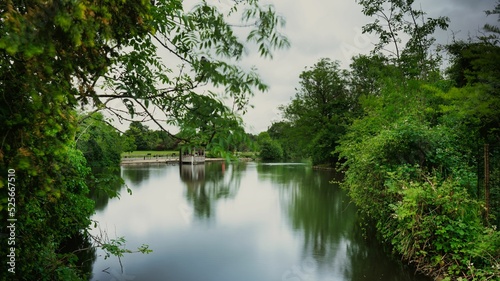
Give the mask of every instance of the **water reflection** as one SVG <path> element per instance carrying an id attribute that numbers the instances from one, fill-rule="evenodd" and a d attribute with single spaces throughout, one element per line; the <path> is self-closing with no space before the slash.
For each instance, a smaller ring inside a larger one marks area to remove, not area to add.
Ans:
<path id="1" fill-rule="evenodd" d="M 205 179 L 205 165 L 194 165 L 182 164 L 184 165 L 179 165 L 181 179 L 189 186 L 194 186 L 198 184 L 201 184 Z"/>
<path id="2" fill-rule="evenodd" d="M 305 164 L 299 163 L 262 163 L 257 166 L 259 180 L 263 181 L 270 180 L 274 183 L 281 184 L 288 184 L 297 180 L 301 180 L 302 177 L 313 173 L 314 171 L 309 167 Z"/>
<path id="3" fill-rule="evenodd" d="M 200 221 L 209 221 L 215 218 L 214 204 L 221 199 L 229 199 L 235 197 L 241 184 L 241 175 L 247 166 L 244 162 L 226 166 L 226 163 L 221 163 L 207 163 L 200 165 L 179 165 L 179 171 L 181 180 L 186 186 L 185 196 L 188 202 L 192 205 L 194 217 Z"/>
<path id="4" fill-rule="evenodd" d="M 334 173 L 312 170 L 309 166 L 300 164 L 240 163 L 235 164 L 215 163 L 204 163 L 206 165 L 122 167 L 122 174 L 128 186 L 134 191 L 132 196 L 122 195 L 120 200 L 110 200 L 107 208 L 97 212 L 95 219 L 101 221 L 114 229 L 118 236 L 125 236 L 131 248 L 142 243 L 149 244 L 154 252 L 149 255 L 127 255 L 121 260 L 128 276 L 133 276 L 135 280 L 208 281 L 253 281 L 257 280 L 284 281 L 303 281 L 307 280 L 324 281 L 360 281 L 364 280 L 415 281 L 430 280 L 414 276 L 412 271 L 403 268 L 388 258 L 380 245 L 364 240 L 358 225 L 356 210 L 343 190 L 330 182 L 337 178 Z M 120 272 L 120 262 L 99 259 L 93 267 L 94 280 L 110 280 L 111 276 L 102 270 L 109 268 L 108 272 Z"/>
<path id="5" fill-rule="evenodd" d="M 142 166 L 132 167 L 134 168 L 130 167 L 128 169 L 124 169 L 122 175 L 126 181 L 131 183 L 130 184 L 135 186 L 139 186 L 145 181 L 149 179 L 151 175 L 152 169 L 150 169 L 150 165 L 140 165 Z"/>
<path id="6" fill-rule="evenodd" d="M 93 177 L 94 185 L 90 187 L 90 198 L 94 200 L 95 204 L 95 210 L 100 211 L 104 210 L 110 199 L 121 196 L 122 189 L 126 188 L 125 181 L 131 186 L 135 188 L 138 188 L 150 178 L 152 172 L 156 170 L 152 167 L 162 167 L 157 164 L 150 164 L 148 165 L 142 165 L 119 170 L 93 171 Z"/>
<path id="7" fill-rule="evenodd" d="M 305 264 L 309 264 L 310 275 L 332 276 L 324 280 L 392 280 L 396 281 L 415 280 L 428 280 L 416 278 L 411 270 L 394 270 L 395 267 L 401 267 L 396 262 L 389 259 L 383 248 L 374 241 L 370 243 L 364 240 L 357 223 L 357 212 L 355 206 L 351 204 L 347 194 L 337 186 L 331 183 L 340 180 L 339 175 L 333 172 L 323 171 L 314 171 L 307 167 L 283 164 L 279 165 L 264 164 L 258 167 L 259 177 L 264 180 L 270 180 L 279 188 L 281 204 L 287 215 L 289 223 L 295 232 L 302 237 L 302 258 Z M 286 281 L 301 276 L 288 271 L 289 275 L 283 275 Z M 303 270 L 302 275 L 308 272 Z"/>

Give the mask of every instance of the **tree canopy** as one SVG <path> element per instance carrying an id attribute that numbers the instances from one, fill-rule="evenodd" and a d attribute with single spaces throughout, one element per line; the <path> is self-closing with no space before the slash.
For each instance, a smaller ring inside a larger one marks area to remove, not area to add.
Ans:
<path id="1" fill-rule="evenodd" d="M 303 157 L 311 156 L 314 164 L 325 163 L 335 163 L 335 157 L 331 153 L 334 149 L 337 143 L 339 136 L 343 134 L 348 123 L 350 108 L 350 98 L 347 89 L 347 84 L 345 74 L 340 70 L 339 63 L 325 58 L 315 64 L 312 68 L 304 70 L 300 75 L 300 87 L 289 105 L 282 106 L 283 117 L 292 125 L 289 129 L 295 137 L 296 145 L 299 149 Z"/>

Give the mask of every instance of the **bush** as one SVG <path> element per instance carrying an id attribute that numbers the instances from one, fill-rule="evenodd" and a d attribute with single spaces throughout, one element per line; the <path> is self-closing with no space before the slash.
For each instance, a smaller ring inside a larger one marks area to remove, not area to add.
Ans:
<path id="1" fill-rule="evenodd" d="M 268 140 L 270 141 L 266 141 L 261 144 L 260 157 L 264 160 L 279 160 L 283 159 L 283 150 L 281 146 L 278 142 L 273 140 Z"/>
<path id="2" fill-rule="evenodd" d="M 482 223 L 482 211 L 484 207 L 469 191 L 476 190 L 477 180 L 474 169 L 467 164 L 467 154 L 459 144 L 460 139 L 455 132 L 444 126 L 431 126 L 409 117 L 394 122 L 377 132 L 369 135 L 353 131 L 343 143 L 339 151 L 346 161 L 343 167 L 348 168 L 343 185 L 349 192 L 352 199 L 364 214 L 375 221 L 379 233 L 385 241 L 391 245 L 396 253 L 417 266 L 420 271 L 445 278 L 464 278 L 468 280 L 488 280 L 500 276 L 500 235 L 491 228 L 484 227 Z"/>
<path id="3" fill-rule="evenodd" d="M 470 196 L 464 186 L 456 179 L 447 179 L 441 182 L 437 177 L 421 176 L 425 180 L 421 182 L 414 182 L 396 177 L 392 178 L 387 185 L 390 191 L 396 193 L 401 199 L 397 202 L 389 206 L 392 212 L 389 220 L 383 224 L 379 223 L 378 228 L 385 239 L 391 243 L 395 251 L 405 259 L 417 265 L 420 270 L 435 276 L 461 276 L 468 279 L 479 280 L 500 276 L 499 259 L 500 253 L 498 232 L 483 227 L 481 219 L 481 204 Z"/>

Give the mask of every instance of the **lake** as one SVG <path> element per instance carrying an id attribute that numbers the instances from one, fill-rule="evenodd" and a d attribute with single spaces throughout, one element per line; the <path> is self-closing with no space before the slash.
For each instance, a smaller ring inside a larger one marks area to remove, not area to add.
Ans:
<path id="1" fill-rule="evenodd" d="M 125 236 L 127 248 L 134 249 L 143 244 L 148 244 L 153 251 L 149 254 L 134 253 L 126 254 L 119 260 L 115 257 L 104 259 L 104 253 L 99 249 L 92 268 L 93 275 L 92 280 L 201 281 L 337 281 L 345 280 L 426 281 L 432 280 L 415 274 L 413 269 L 405 267 L 394 261 L 372 237 L 364 238 L 356 210 L 346 194 L 335 182 L 339 178 L 334 172 L 313 170 L 310 166 L 299 163 L 241 163 L 229 164 L 216 162 L 203 165 L 166 165 L 122 166 L 121 174 L 132 193 L 130 196 L 122 187 L 120 199 L 116 198 L 98 202 L 93 219 L 100 222 L 100 229 L 95 229 L 93 234 L 104 233 L 111 239 Z"/>

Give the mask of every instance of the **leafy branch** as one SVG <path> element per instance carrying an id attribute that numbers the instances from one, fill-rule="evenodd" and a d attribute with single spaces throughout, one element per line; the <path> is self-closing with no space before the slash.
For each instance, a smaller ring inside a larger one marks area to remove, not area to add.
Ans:
<path id="1" fill-rule="evenodd" d="M 123 273 L 123 265 L 121 259 L 126 254 L 137 253 L 148 254 L 153 252 L 153 250 L 149 248 L 149 245 L 143 244 L 135 250 L 133 250 L 126 248 L 126 240 L 123 236 L 110 239 L 107 232 L 99 228 L 99 234 L 93 235 L 87 230 L 87 235 L 92 239 L 95 247 L 100 247 L 105 253 L 104 260 L 112 256 L 117 257 L 121 268 L 121 272 Z M 96 226 L 98 222 L 94 222 L 94 226 Z"/>

